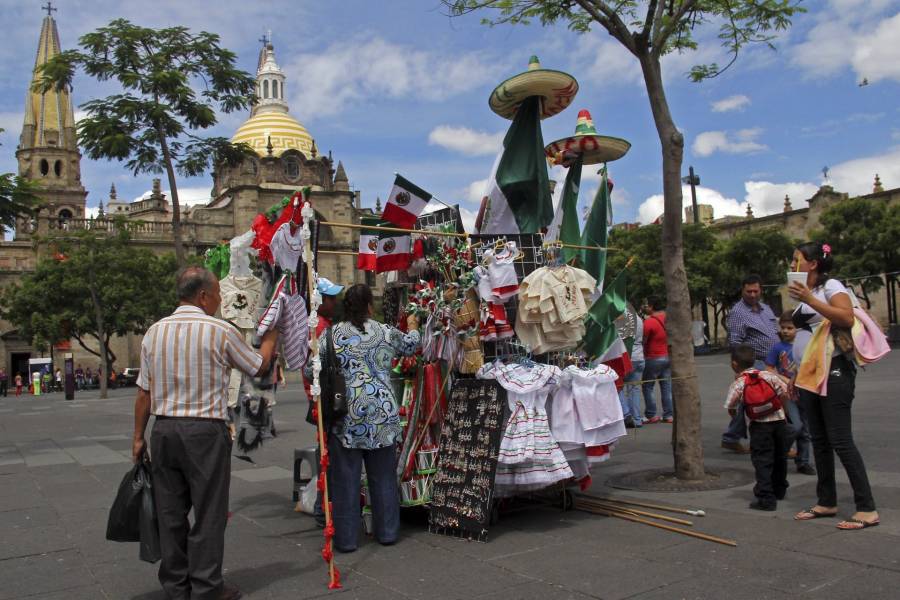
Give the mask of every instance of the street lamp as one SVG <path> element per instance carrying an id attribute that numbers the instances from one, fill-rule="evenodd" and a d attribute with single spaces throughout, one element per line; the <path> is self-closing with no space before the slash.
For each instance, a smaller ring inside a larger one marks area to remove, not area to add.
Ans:
<path id="1" fill-rule="evenodd" d="M 693 166 L 690 166 L 688 176 L 682 178 L 682 182 L 690 185 L 691 189 L 692 202 L 693 220 L 694 224 L 700 223 L 698 206 L 696 192 L 696 186 L 701 184 L 699 175 L 695 174 Z M 701 303 L 701 315 L 704 325 L 704 334 L 707 340 L 709 339 L 709 327 L 708 323 L 709 319 L 707 301 L 705 297 Z"/>

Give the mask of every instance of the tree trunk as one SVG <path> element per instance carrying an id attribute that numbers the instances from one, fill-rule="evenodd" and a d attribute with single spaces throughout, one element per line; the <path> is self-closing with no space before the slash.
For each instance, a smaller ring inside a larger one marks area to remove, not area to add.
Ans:
<path id="1" fill-rule="evenodd" d="M 100 353 L 101 365 L 103 365 L 104 372 L 100 374 L 100 397 L 104 399 L 108 397 L 108 391 L 107 380 L 109 372 L 108 357 L 109 353 L 108 346 L 108 338 L 105 331 L 105 321 L 93 272 L 89 268 L 88 283 L 95 315 Z"/>
<path id="2" fill-rule="evenodd" d="M 183 268 L 186 264 L 182 236 L 180 213 L 180 207 L 178 195 L 177 186 L 173 164 L 166 137 L 160 126 L 156 128 L 158 133 L 170 190 L 172 206 L 172 220 L 173 240 L 175 251 L 176 261 L 179 268 Z"/>
<path id="3" fill-rule="evenodd" d="M 666 322 L 673 379 L 672 385 L 676 424 L 673 430 L 673 448 L 676 478 L 696 481 L 705 477 L 701 431 L 701 406 L 694 361 L 691 331 L 691 304 L 683 257 L 681 168 L 683 155 L 684 138 L 675 125 L 668 106 L 662 81 L 659 59 L 646 51 L 639 56 L 650 104 L 661 145 L 663 165 L 664 214 L 662 226 L 662 258 L 667 296 Z"/>

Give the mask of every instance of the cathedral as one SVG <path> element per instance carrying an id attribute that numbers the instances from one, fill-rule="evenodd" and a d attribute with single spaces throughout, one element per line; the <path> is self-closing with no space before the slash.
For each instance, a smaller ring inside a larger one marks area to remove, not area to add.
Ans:
<path id="1" fill-rule="evenodd" d="M 231 141 L 247 143 L 257 154 L 236 166 L 219 165 L 213 173 L 210 198 L 206 204 L 181 207 L 183 240 L 187 251 L 201 254 L 209 248 L 248 230 L 254 217 L 306 185 L 311 189 L 310 199 L 319 221 L 359 224 L 361 215 L 372 213 L 360 207 L 360 192 L 351 190 L 343 163 L 319 152 L 315 139 L 289 111 L 286 76 L 276 61 L 274 46 L 267 36 L 259 53 L 256 82 L 258 99 L 246 121 L 235 132 Z M 151 194 L 133 202 L 119 201 L 114 184 L 93 218 L 88 218 L 86 203 L 88 192 L 81 182 L 81 155 L 77 144 L 72 90 L 39 92 L 26 90 L 24 122 L 16 154 L 19 175 L 42 185 L 42 206 L 35 218 L 19 219 L 13 240 L 0 242 L 0 285 L 8 286 L 30 271 L 48 249 L 32 244 L 33 237 L 81 229 L 112 232 L 116 226 L 113 215 L 131 221 L 133 243 L 160 253 L 173 252 L 171 204 L 162 191 L 159 178 L 153 180 Z M 356 270 L 357 233 L 354 229 L 319 226 L 319 273 L 337 283 L 350 284 L 365 281 L 366 273 Z M 20 338 L 10 323 L 0 321 L 0 359 L 8 372 L 27 372 L 27 360 L 41 356 L 26 340 Z M 43 20 L 36 53 L 34 80 L 38 67 L 61 51 L 55 18 L 49 13 Z M 112 347 L 117 358 L 116 369 L 138 366 L 141 337 L 132 335 L 114 340 Z M 95 368 L 100 360 L 71 341 L 54 346 L 54 361 L 61 360 L 61 352 L 72 352 L 76 363 Z"/>

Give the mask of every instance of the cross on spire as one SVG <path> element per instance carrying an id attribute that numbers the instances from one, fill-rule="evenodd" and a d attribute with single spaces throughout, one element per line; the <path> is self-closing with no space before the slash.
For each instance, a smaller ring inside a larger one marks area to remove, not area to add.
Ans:
<path id="1" fill-rule="evenodd" d="M 264 47 L 271 43 L 272 37 L 272 32 L 269 28 L 258 40 Z"/>
<path id="2" fill-rule="evenodd" d="M 54 12 L 58 11 L 58 9 L 52 6 L 51 2 L 48 1 L 46 5 L 41 7 L 42 9 L 47 11 L 47 16 L 52 16 L 52 12 Z"/>

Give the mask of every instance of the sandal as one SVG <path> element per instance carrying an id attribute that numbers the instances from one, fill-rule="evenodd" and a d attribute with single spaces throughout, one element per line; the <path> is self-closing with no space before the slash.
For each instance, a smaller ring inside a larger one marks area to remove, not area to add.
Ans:
<path id="1" fill-rule="evenodd" d="M 838 523 L 836 527 L 841 530 L 845 530 L 849 531 L 854 530 L 861 530 L 872 527 L 876 527 L 880 524 L 879 520 L 869 522 L 854 518 L 849 518 L 839 523 Z"/>
<path id="2" fill-rule="evenodd" d="M 837 516 L 837 512 L 833 513 L 827 513 L 821 512 L 814 510 L 814 507 L 801 511 L 794 516 L 794 520 L 802 521 L 811 520 L 822 518 L 828 518 Z"/>

